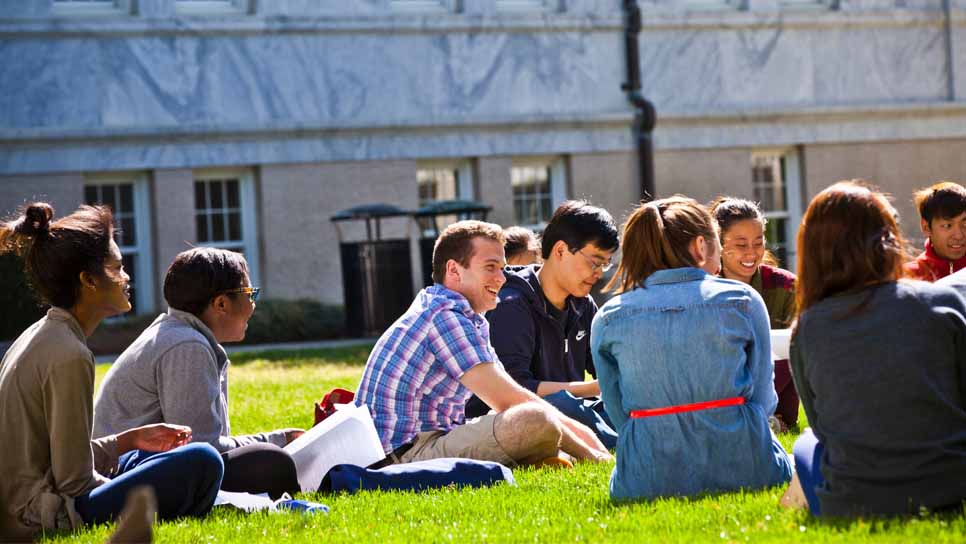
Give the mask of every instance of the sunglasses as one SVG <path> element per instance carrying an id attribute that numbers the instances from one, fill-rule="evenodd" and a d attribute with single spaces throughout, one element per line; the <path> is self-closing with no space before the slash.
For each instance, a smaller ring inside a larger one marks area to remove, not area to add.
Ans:
<path id="1" fill-rule="evenodd" d="M 240 288 L 233 289 L 222 292 L 224 294 L 243 293 L 248 295 L 250 302 L 255 303 L 259 297 L 260 291 L 260 287 L 242 287 Z"/>

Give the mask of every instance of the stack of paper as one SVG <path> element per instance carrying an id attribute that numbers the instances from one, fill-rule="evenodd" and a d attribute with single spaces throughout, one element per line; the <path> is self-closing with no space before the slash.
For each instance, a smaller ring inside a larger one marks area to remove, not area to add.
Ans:
<path id="1" fill-rule="evenodd" d="M 349 464 L 365 467 L 384 459 L 385 455 L 371 416 L 367 406 L 357 406 L 350 404 L 340 408 L 336 412 L 292 442 L 284 448 L 295 460 L 301 492 L 316 492 L 325 474 L 334 466 L 340 464 Z"/>

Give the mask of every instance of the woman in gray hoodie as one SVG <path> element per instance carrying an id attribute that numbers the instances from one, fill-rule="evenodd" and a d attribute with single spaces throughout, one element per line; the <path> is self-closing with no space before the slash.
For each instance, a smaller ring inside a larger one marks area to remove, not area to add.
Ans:
<path id="1" fill-rule="evenodd" d="M 168 269 L 164 282 L 164 296 L 169 306 L 120 356 L 106 375 L 95 403 L 94 416 L 95 435 L 146 424 L 165 422 L 191 426 L 194 441 L 209 443 L 222 453 L 225 464 L 224 490 L 268 494 L 274 498 L 299 491 L 295 463 L 282 447 L 303 433 L 297 428 L 235 437 L 231 433 L 228 408 L 228 370 L 230 363 L 222 343 L 242 341 L 260 289 L 250 285 L 247 264 L 243 256 L 228 250 L 201 247 L 180 253 Z"/>

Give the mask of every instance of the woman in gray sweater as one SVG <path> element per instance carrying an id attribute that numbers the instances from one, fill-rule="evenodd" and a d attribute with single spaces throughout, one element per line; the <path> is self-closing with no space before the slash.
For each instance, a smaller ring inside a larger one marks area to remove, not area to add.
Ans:
<path id="1" fill-rule="evenodd" d="M 52 223 L 53 209 L 45 203 L 34 203 L 16 221 L 0 225 L 0 252 L 14 251 L 24 258 L 27 275 L 36 293 L 52 306 L 46 316 L 22 333 L 6 353 L 0 366 L 0 435 L 5 440 L 0 465 L 0 541 L 27 539 L 44 530 L 67 529 L 116 518 L 129 492 L 144 484 L 152 488 L 157 498 L 159 518 L 168 519 L 187 515 L 202 516 L 210 510 L 220 485 L 223 467 L 217 451 L 207 444 L 185 444 L 191 437 L 190 427 L 162 424 L 124 427 L 110 433 L 92 433 L 94 359 L 85 341 L 104 318 L 130 311 L 128 276 L 123 270 L 120 251 L 113 239 L 112 216 L 108 208 L 84 206 L 72 214 Z"/>
<path id="2" fill-rule="evenodd" d="M 797 293 L 799 316 L 792 338 L 790 365 L 811 428 L 798 439 L 794 449 L 798 479 L 813 515 L 829 516 L 899 515 L 958 506 L 966 497 L 966 303 L 952 288 L 901 279 L 903 254 L 895 211 L 883 195 L 858 182 L 839 182 L 820 193 L 808 206 L 798 237 L 799 260 Z"/>
<path id="3" fill-rule="evenodd" d="M 228 406 L 228 370 L 230 363 L 222 342 L 238 342 L 244 338 L 248 322 L 254 311 L 259 289 L 251 286 L 244 257 L 233 251 L 203 247 L 181 252 L 169 267 L 164 282 L 164 296 L 169 306 L 119 357 L 105 377 L 95 403 L 94 416 L 94 433 L 108 433 L 138 425 L 164 422 L 191 426 L 194 441 L 209 443 L 221 452 L 225 463 L 224 490 L 268 494 L 275 499 L 285 492 L 292 494 L 299 490 L 294 462 L 282 447 L 303 433 L 297 428 L 240 436 L 231 434 Z"/>

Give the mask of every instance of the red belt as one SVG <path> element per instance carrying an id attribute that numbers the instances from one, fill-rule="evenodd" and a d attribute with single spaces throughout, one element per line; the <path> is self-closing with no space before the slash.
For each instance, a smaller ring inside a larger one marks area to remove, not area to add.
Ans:
<path id="1" fill-rule="evenodd" d="M 745 397 L 735 397 L 732 398 L 681 405 L 651 409 L 633 410 L 629 413 L 631 418 L 641 418 L 702 410 L 709 409 L 740 405 L 745 404 Z"/>

